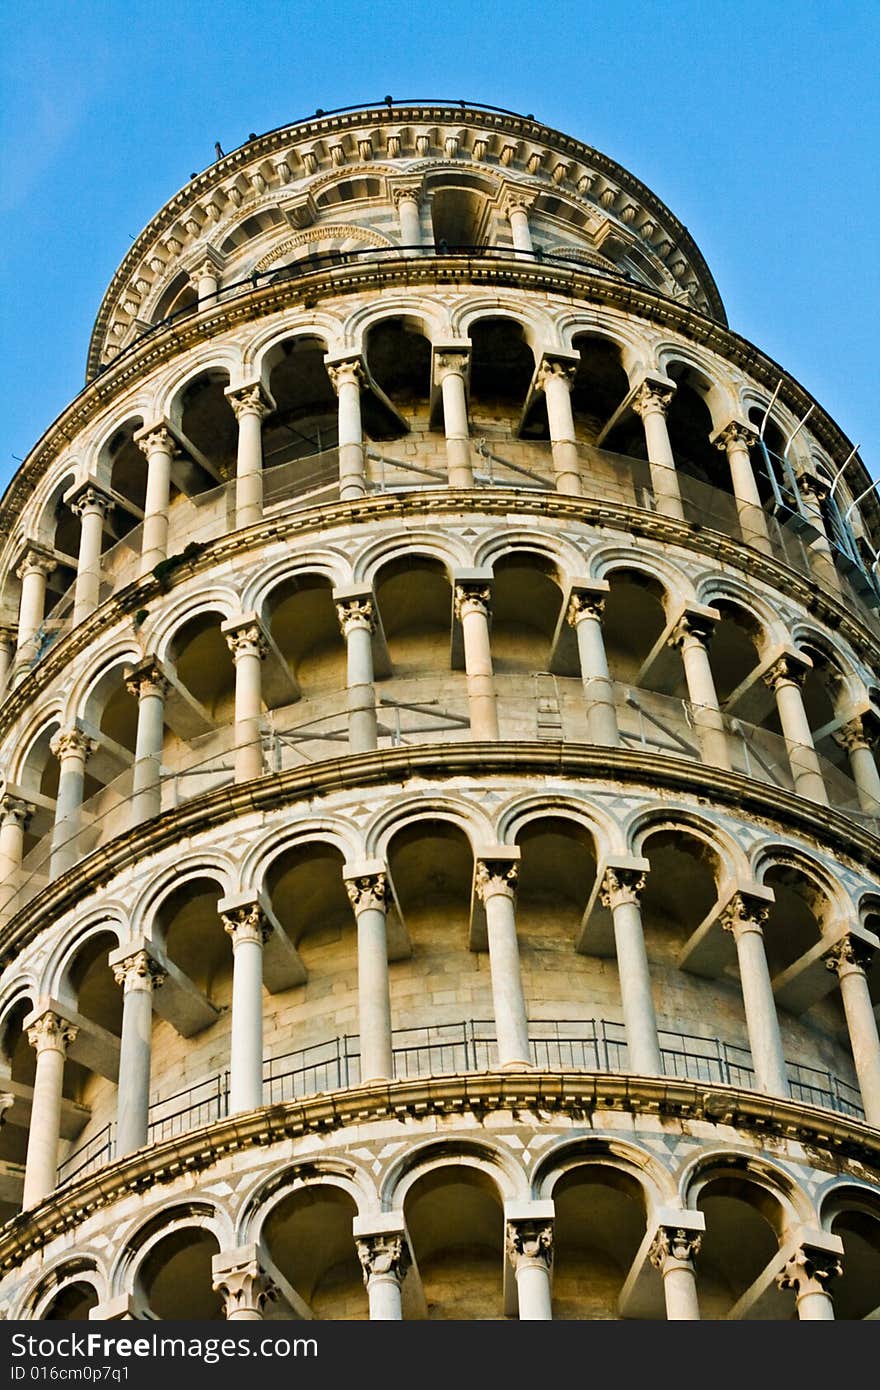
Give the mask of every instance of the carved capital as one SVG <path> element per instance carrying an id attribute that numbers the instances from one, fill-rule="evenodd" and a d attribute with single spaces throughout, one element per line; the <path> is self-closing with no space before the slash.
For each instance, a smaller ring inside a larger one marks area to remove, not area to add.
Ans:
<path id="1" fill-rule="evenodd" d="M 638 903 L 646 882 L 646 873 L 636 869 L 608 867 L 605 871 L 600 892 L 600 900 L 603 906 L 612 911 L 621 905 Z"/>
<path id="2" fill-rule="evenodd" d="M 869 730 L 867 719 L 862 716 L 855 716 L 846 724 L 836 731 L 833 736 L 838 743 L 849 753 L 864 749 L 871 749 L 873 741 L 872 734 Z M 876 723 L 872 718 L 871 723 Z"/>
<path id="3" fill-rule="evenodd" d="M 396 1234 L 383 1233 L 358 1237 L 356 1241 L 357 1251 L 363 1272 L 364 1283 L 368 1286 L 373 1276 L 391 1276 L 400 1286 L 413 1262 L 406 1239 L 402 1233 Z"/>
<path id="4" fill-rule="evenodd" d="M 326 370 L 334 390 L 338 395 L 341 388 L 347 385 L 355 385 L 360 391 L 366 383 L 366 375 L 361 361 L 356 358 L 345 361 L 326 365 Z"/>
<path id="5" fill-rule="evenodd" d="M 233 392 L 229 392 L 226 397 L 235 415 L 237 421 L 248 415 L 254 415 L 262 419 L 271 413 L 272 407 L 265 397 L 259 385 L 252 385 Z"/>
<path id="6" fill-rule="evenodd" d="M 485 902 L 490 896 L 501 895 L 514 899 L 518 880 L 519 866 L 515 860 L 485 858 L 476 860 L 475 869 L 475 891 L 480 901 Z"/>
<path id="7" fill-rule="evenodd" d="M 406 201 L 414 203 L 416 207 L 420 207 L 423 197 L 423 189 L 421 183 L 415 183 L 408 184 L 394 184 L 390 190 L 390 196 L 395 208 L 399 208 L 401 202 Z"/>
<path id="8" fill-rule="evenodd" d="M 855 972 L 862 973 L 866 972 L 873 958 L 876 949 L 869 943 L 848 933 L 833 945 L 825 959 L 826 968 L 841 976 Z"/>
<path id="9" fill-rule="evenodd" d="M 252 943 L 262 946 L 272 935 L 272 926 L 259 904 L 253 903 L 233 908 L 221 914 L 221 920 L 225 931 L 230 935 L 234 949 L 242 943 Z"/>
<path id="10" fill-rule="evenodd" d="M 256 657 L 260 660 L 264 660 L 268 652 L 268 644 L 258 624 L 250 622 L 225 633 L 226 641 L 234 662 L 245 657 Z"/>
<path id="11" fill-rule="evenodd" d="M 689 639 L 693 639 L 705 646 L 710 641 L 714 628 L 714 622 L 710 617 L 686 611 L 678 620 L 669 637 L 668 642 L 671 647 L 676 648 L 684 646 Z"/>
<path id="12" fill-rule="evenodd" d="M 70 757 L 82 758 L 84 763 L 98 746 L 96 741 L 90 738 L 78 728 L 74 728 L 57 732 L 50 741 L 50 750 L 60 762 Z"/>
<path id="13" fill-rule="evenodd" d="M 82 518 L 90 511 L 99 514 L 102 520 L 113 505 L 113 499 L 94 486 L 90 485 L 81 489 L 68 505 L 73 513 Z"/>
<path id="14" fill-rule="evenodd" d="M 452 375 L 466 377 L 469 363 L 469 354 L 467 350 L 445 350 L 434 355 L 435 380 L 440 384 L 446 376 Z"/>
<path id="15" fill-rule="evenodd" d="M 122 960 L 115 962 L 112 967 L 116 983 L 122 985 L 125 994 L 136 990 L 150 991 L 160 987 L 167 980 L 167 973 L 159 963 L 145 950 L 139 950 Z"/>
<path id="16" fill-rule="evenodd" d="M 29 1025 L 27 1032 L 29 1042 L 38 1055 L 44 1051 L 51 1050 L 57 1051 L 65 1055 L 68 1047 L 75 1039 L 78 1033 L 77 1027 L 53 1011 L 47 1011 Z"/>
<path id="17" fill-rule="evenodd" d="M 549 1271 L 553 1258 L 553 1227 L 551 1222 L 539 1218 L 510 1220 L 506 1224 L 506 1256 L 516 1271 L 523 1264 L 542 1263 Z"/>
<path id="18" fill-rule="evenodd" d="M 669 1226 L 659 1227 L 649 1251 L 649 1259 L 652 1265 L 663 1273 L 671 1262 L 691 1264 L 699 1252 L 702 1238 L 700 1233 L 688 1229 Z"/>
<path id="19" fill-rule="evenodd" d="M 645 381 L 638 388 L 631 400 L 631 406 L 634 412 L 643 418 L 648 414 L 657 413 L 665 416 L 674 394 L 673 389 L 651 381 Z"/>
<path id="20" fill-rule="evenodd" d="M 9 793 L 4 793 L 0 799 L 0 824 L 17 824 L 22 831 L 26 831 L 35 812 L 35 806 Z"/>
<path id="21" fill-rule="evenodd" d="M 279 1292 L 277 1287 L 255 1258 L 248 1257 L 239 1264 L 215 1271 L 212 1288 L 221 1294 L 227 1319 L 246 1311 L 262 1314 L 267 1304 L 278 1298 Z"/>
<path id="22" fill-rule="evenodd" d="M 575 628 L 581 619 L 590 619 L 601 620 L 604 611 L 605 595 L 593 593 L 586 590 L 573 590 L 570 596 L 566 614 L 567 622 Z"/>
<path id="23" fill-rule="evenodd" d="M 740 935 L 749 931 L 761 933 L 769 915 L 770 904 L 764 900 L 749 893 L 737 892 L 733 896 L 720 915 L 720 923 L 723 930 L 730 931 L 736 940 Z"/>
<path id="24" fill-rule="evenodd" d="M 391 903 L 390 889 L 386 875 L 383 871 L 359 875 L 345 879 L 345 888 L 354 912 L 356 916 L 368 910 L 378 910 L 386 913 Z"/>
<path id="25" fill-rule="evenodd" d="M 802 661 L 792 655 L 786 655 L 779 658 L 763 675 L 763 681 L 775 694 L 780 687 L 787 684 L 801 688 L 808 668 Z"/>
<path id="26" fill-rule="evenodd" d="M 830 483 L 814 474 L 803 473 L 798 476 L 797 482 L 799 490 L 802 496 L 812 504 L 814 509 L 818 509 L 821 503 L 826 500 L 830 492 Z"/>
<path id="27" fill-rule="evenodd" d="M 743 447 L 749 449 L 758 445 L 759 441 L 758 433 L 752 426 L 740 421 L 733 420 L 716 434 L 713 441 L 716 448 L 723 452 L 729 452 L 733 449 Z"/>
<path id="28" fill-rule="evenodd" d="M 125 677 L 126 689 L 138 700 L 152 697 L 165 698 L 170 688 L 170 683 L 157 662 L 148 660 L 129 672 Z"/>
<path id="29" fill-rule="evenodd" d="M 175 438 L 166 427 L 161 426 L 140 437 L 135 441 L 148 460 L 152 454 L 159 452 L 173 454 L 175 446 Z"/>
<path id="30" fill-rule="evenodd" d="M 454 591 L 454 608 L 455 616 L 459 621 L 469 613 L 478 612 L 488 619 L 490 609 L 491 595 L 491 586 L 480 582 L 468 583 L 456 583 Z"/>
<path id="31" fill-rule="evenodd" d="M 376 628 L 374 605 L 370 598 L 350 598 L 336 602 L 336 608 L 341 631 L 346 639 L 353 630 L 364 629 L 372 633 Z"/>
<path id="32" fill-rule="evenodd" d="M 540 364 L 535 379 L 535 383 L 538 389 L 546 392 L 548 383 L 552 380 L 560 380 L 571 390 L 578 369 L 575 364 L 545 358 Z"/>
<path id="33" fill-rule="evenodd" d="M 57 563 L 54 557 L 47 552 L 32 546 L 26 550 L 16 568 L 16 575 L 23 580 L 28 573 L 39 573 L 46 579 L 57 567 Z"/>
<path id="34" fill-rule="evenodd" d="M 798 1298 L 806 1294 L 822 1292 L 827 1294 L 831 1281 L 842 1274 L 842 1265 L 838 1256 L 819 1248 L 805 1245 L 796 1251 L 784 1267 L 776 1276 L 776 1283 L 781 1290 L 793 1289 Z"/>

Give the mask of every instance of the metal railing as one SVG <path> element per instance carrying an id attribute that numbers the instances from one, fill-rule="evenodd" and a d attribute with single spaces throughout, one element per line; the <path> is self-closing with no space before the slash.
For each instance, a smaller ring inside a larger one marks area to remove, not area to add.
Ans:
<path id="1" fill-rule="evenodd" d="M 484 1072 L 498 1065 L 495 1029 L 492 1020 L 468 1020 L 392 1031 L 394 1080 Z M 538 1070 L 625 1073 L 629 1062 L 623 1023 L 596 1018 L 584 1020 L 532 1020 L 529 1024 L 530 1061 Z M 265 1059 L 263 1066 L 263 1104 L 275 1106 L 323 1093 L 345 1090 L 360 1084 L 360 1049 L 358 1037 L 346 1035 Z M 719 1039 L 662 1028 L 658 1030 L 663 1074 L 669 1078 L 754 1089 L 754 1071 L 748 1049 Z M 224 1070 L 149 1105 L 148 1143 L 155 1144 L 227 1117 L 229 1101 L 229 1069 Z M 786 1060 L 792 1100 L 863 1119 L 864 1113 L 858 1089 L 830 1072 Z M 114 1156 L 114 1126 L 110 1123 L 59 1166 L 59 1182 L 69 1182 L 107 1164 Z"/>
<path id="2" fill-rule="evenodd" d="M 133 773 L 130 767 L 83 804 L 75 820 L 55 826 L 27 853 L 17 874 L 8 878 L 2 912 L 8 920 L 61 872 L 137 824 L 138 802 L 132 791 Z M 377 684 L 377 747 L 388 748 L 471 741 L 470 718 L 465 675 L 447 672 L 413 679 L 393 679 Z M 500 739 L 526 742 L 561 741 L 574 744 L 590 744 L 586 701 L 580 679 L 542 674 L 495 677 Z M 348 696 L 328 693 L 273 712 L 262 731 L 263 776 L 271 776 L 348 754 Z M 612 689 L 621 747 L 706 765 L 700 742 L 703 710 L 686 701 L 617 683 Z M 235 729 L 225 725 L 164 756 L 161 772 L 160 809 L 164 812 L 235 782 Z M 745 721 L 715 714 L 733 771 L 759 782 L 793 792 L 790 752 L 782 736 Z M 840 767 L 815 754 L 830 805 L 873 832 L 880 832 L 880 812 L 862 808 L 854 781 Z"/>

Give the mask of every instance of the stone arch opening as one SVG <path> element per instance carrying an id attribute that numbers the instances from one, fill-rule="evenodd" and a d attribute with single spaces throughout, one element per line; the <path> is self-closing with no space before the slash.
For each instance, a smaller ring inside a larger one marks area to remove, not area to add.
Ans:
<path id="1" fill-rule="evenodd" d="M 431 344 L 422 327 L 405 316 L 381 320 L 370 327 L 366 338 L 365 353 L 370 375 L 395 406 L 406 418 L 412 429 L 429 429 L 429 409 L 431 389 Z"/>
<path id="2" fill-rule="evenodd" d="M 831 1284 L 830 1289 L 834 1302 L 835 1318 L 839 1320 L 876 1319 L 880 1308 L 880 1203 L 870 1194 L 853 1192 L 833 1198 L 833 1206 L 839 1208 L 830 1219 L 828 1228 L 843 1241 L 842 1273 Z"/>
<path id="3" fill-rule="evenodd" d="M 352 1229 L 357 1207 L 351 1195 L 336 1184 L 313 1182 L 290 1193 L 272 1207 L 262 1225 L 262 1239 L 274 1263 L 318 1319 L 366 1320 L 368 1316 L 367 1296 Z"/>
<path id="4" fill-rule="evenodd" d="M 583 1163 L 570 1168 L 555 1184 L 553 1194 L 555 1205 L 553 1319 L 617 1319 L 619 1294 L 646 1230 L 645 1191 L 634 1177 L 605 1163 Z"/>
<path id="5" fill-rule="evenodd" d="M 546 556 L 523 550 L 502 555 L 495 561 L 492 600 L 492 654 L 494 671 L 499 675 L 549 671 L 552 644 L 563 602 L 562 585 L 557 566 Z"/>
<path id="6" fill-rule="evenodd" d="M 470 417 L 475 432 L 510 437 L 516 435 L 534 371 L 535 362 L 533 352 L 526 340 L 522 325 L 509 318 L 488 317 L 479 319 L 470 326 L 469 335 L 472 343 L 470 389 Z M 542 398 L 536 409 L 536 437 L 547 438 L 546 410 Z"/>
<path id="7" fill-rule="evenodd" d="M 708 1178 L 697 1197 L 696 1206 L 705 1215 L 706 1225 L 698 1258 L 697 1277 L 701 1314 L 704 1319 L 724 1318 L 777 1254 L 784 1227 L 784 1211 L 775 1195 L 747 1174 L 729 1171 Z M 774 1309 L 769 1315 L 788 1319 L 794 1316 L 792 1295 L 776 1290 L 775 1283 L 769 1295 Z"/>
<path id="8" fill-rule="evenodd" d="M 276 407 L 263 422 L 263 468 L 269 469 L 331 449 L 338 445 L 338 417 L 336 396 L 325 365 L 325 344 L 314 336 L 296 336 L 275 345 L 267 356 L 268 388 Z"/>
<path id="9" fill-rule="evenodd" d="M 209 368 L 188 381 L 179 394 L 172 411 L 179 420 L 182 434 L 193 447 L 196 460 L 205 459 L 212 471 L 200 480 L 203 487 L 216 486 L 218 480 L 235 475 L 238 429 L 234 413 L 224 392 L 229 385 L 229 372 L 220 368 Z"/>
<path id="10" fill-rule="evenodd" d="M 98 1306 L 99 1300 L 95 1286 L 84 1280 L 75 1280 L 64 1285 L 49 1302 L 42 1314 L 40 1321 L 83 1321 L 89 1319 L 91 1310 Z"/>
<path id="11" fill-rule="evenodd" d="M 375 582 L 376 598 L 395 676 L 413 677 L 428 672 L 449 671 L 452 598 L 452 588 L 445 563 L 431 556 L 412 554 L 389 560 L 377 572 Z"/>
<path id="12" fill-rule="evenodd" d="M 503 1294 L 504 1226 L 503 1209 L 497 1187 L 487 1174 L 469 1165 L 452 1163 L 423 1172 L 407 1191 L 404 1206 L 407 1227 L 423 1286 L 430 1319 L 500 1319 L 504 1317 Z"/>
<path id="13" fill-rule="evenodd" d="M 597 437 L 627 396 L 630 388 L 619 345 L 605 336 L 584 333 L 574 336 L 572 347 L 580 356 L 571 391 L 571 406 L 577 435 L 589 443 L 595 443 Z M 644 456 L 644 442 L 643 431 L 634 432 L 633 448 L 640 447 Z M 621 447 L 620 452 L 631 453 L 631 447 Z M 624 443 L 621 436 L 617 444 Z"/>
<path id="14" fill-rule="evenodd" d="M 167 1234 L 153 1245 L 139 1267 L 135 1283 L 136 1293 L 154 1318 L 161 1320 L 225 1320 L 221 1294 L 213 1289 L 212 1259 L 219 1251 L 219 1242 L 211 1231 L 200 1226 L 184 1226 Z"/>
<path id="15" fill-rule="evenodd" d="M 283 577 L 271 590 L 264 601 L 263 614 L 269 631 L 305 698 L 321 691 L 344 691 L 346 683 L 346 648 L 333 598 L 332 583 L 326 576 L 311 572 Z M 283 727 L 280 714 L 276 716 L 276 727 Z M 298 722 L 303 712 L 297 709 L 296 717 Z"/>

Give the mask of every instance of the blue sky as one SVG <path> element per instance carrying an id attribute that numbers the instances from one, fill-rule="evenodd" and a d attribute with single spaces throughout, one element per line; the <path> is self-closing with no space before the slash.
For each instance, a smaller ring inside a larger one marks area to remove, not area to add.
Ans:
<path id="1" fill-rule="evenodd" d="M 190 176 L 213 160 L 216 139 L 227 152 L 248 137 L 322 109 L 383 98 L 459 97 L 527 112 L 609 154 L 647 183 L 690 229 L 716 277 L 732 326 L 773 356 L 822 402 L 860 450 L 872 476 L 880 476 L 879 377 L 874 345 L 880 314 L 878 140 L 880 136 L 880 5 L 877 1 L 627 0 L 481 3 L 325 0 L 226 0 L 86 0 L 12 4 L 5 0 L 0 119 L 2 357 L 6 391 L 0 438 L 0 486 L 82 384 L 88 336 L 104 290 L 135 234 Z"/>

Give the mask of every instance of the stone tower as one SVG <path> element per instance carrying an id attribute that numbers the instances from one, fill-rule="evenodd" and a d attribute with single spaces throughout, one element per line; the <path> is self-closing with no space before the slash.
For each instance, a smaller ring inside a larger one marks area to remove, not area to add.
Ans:
<path id="1" fill-rule="evenodd" d="M 89 350 L 87 385 L 38 441 L 0 502 L 3 666 L 0 975 L 0 1304 L 9 1318 L 866 1318 L 880 1303 L 880 1050 L 877 1027 L 880 838 L 878 512 L 867 472 L 836 424 L 796 381 L 729 327 L 714 279 L 686 228 L 637 178 L 599 152 L 526 116 L 469 104 L 389 103 L 316 116 L 252 139 L 176 192 L 128 251 L 102 302 Z"/>

